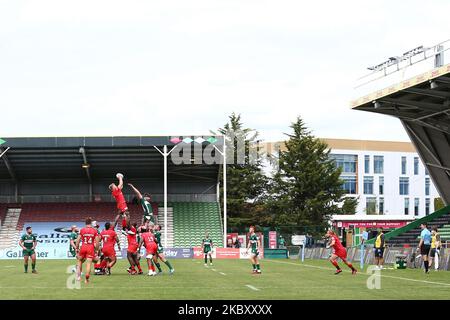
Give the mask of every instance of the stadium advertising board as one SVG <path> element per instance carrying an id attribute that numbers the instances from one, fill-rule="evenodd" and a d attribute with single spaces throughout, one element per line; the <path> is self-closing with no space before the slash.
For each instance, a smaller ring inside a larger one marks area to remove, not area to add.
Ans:
<path id="1" fill-rule="evenodd" d="M 73 257 L 69 256 L 69 247 L 70 241 L 69 237 L 71 232 L 70 227 L 75 224 L 79 229 L 84 226 L 83 222 L 77 221 L 79 222 L 39 222 L 25 223 L 22 231 L 20 234 L 20 238 L 25 232 L 25 228 L 28 226 L 32 227 L 33 234 L 36 235 L 38 243 L 36 249 L 37 258 L 54 259 L 66 259 L 68 258 L 73 259 Z M 12 247 L 0 250 L 0 259 L 22 259 L 22 248 L 16 243 Z M 104 225 L 104 222 L 99 222 L 100 227 Z"/>
<path id="2" fill-rule="evenodd" d="M 166 258 L 171 259 L 189 259 L 193 258 L 194 254 L 193 249 L 189 248 L 165 248 L 164 251 Z"/>
<path id="3" fill-rule="evenodd" d="M 277 247 L 277 232 L 275 231 L 270 231 L 269 234 L 269 248 L 274 249 L 278 248 Z"/>
<path id="4" fill-rule="evenodd" d="M 212 257 L 218 259 L 249 259 L 250 257 L 250 251 L 245 248 L 235 249 L 237 248 L 214 248 L 213 251 Z M 204 255 L 202 251 L 202 248 L 198 247 L 194 248 L 193 249 L 193 257 L 196 259 L 203 259 Z M 259 258 L 264 258 L 264 250 L 260 250 Z"/>

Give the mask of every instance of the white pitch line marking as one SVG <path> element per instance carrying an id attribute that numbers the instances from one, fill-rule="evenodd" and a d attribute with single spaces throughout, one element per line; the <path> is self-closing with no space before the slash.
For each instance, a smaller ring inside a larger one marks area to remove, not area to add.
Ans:
<path id="1" fill-rule="evenodd" d="M 450 283 L 435 282 L 433 281 L 421 280 L 406 278 L 393 276 L 385 275 L 381 274 L 381 277 L 396 279 L 414 282 L 418 282 L 422 283 L 439 285 L 444 286 L 450 286 Z M 268 262 L 278 263 L 285 264 L 300 266 L 319 269 L 326 270 L 333 270 L 335 269 L 331 268 L 316 266 L 303 264 L 299 264 L 286 262 L 277 261 L 269 260 L 265 260 Z M 370 276 L 373 274 L 361 273 L 357 273 L 357 275 L 363 275 Z"/>
<path id="2" fill-rule="evenodd" d="M 220 274 L 225 276 L 226 274 L 222 272 L 219 272 Z"/>
<path id="3" fill-rule="evenodd" d="M 259 291 L 261 290 L 251 285 L 247 285 L 245 286 L 255 291 Z"/>
<path id="4" fill-rule="evenodd" d="M 210 269 L 215 272 L 218 270 L 214 269 Z"/>

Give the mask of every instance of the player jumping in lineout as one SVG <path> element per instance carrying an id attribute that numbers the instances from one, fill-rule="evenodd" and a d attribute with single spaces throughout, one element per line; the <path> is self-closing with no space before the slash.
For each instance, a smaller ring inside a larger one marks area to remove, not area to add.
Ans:
<path id="1" fill-rule="evenodd" d="M 128 186 L 132 189 L 135 194 L 137 199 L 143 210 L 143 214 L 142 223 L 143 224 L 147 221 L 149 221 L 153 223 L 155 223 L 153 213 L 153 208 L 150 202 L 151 202 L 151 197 L 148 193 L 144 193 L 142 196 L 141 192 L 132 184 L 128 182 Z"/>
<path id="2" fill-rule="evenodd" d="M 254 226 L 250 226 L 249 231 L 249 242 L 247 248 L 247 250 L 251 248 L 250 259 L 252 263 L 253 269 L 253 274 L 261 274 L 261 271 L 258 257 L 260 253 L 261 243 L 260 237 L 255 233 L 255 228 Z"/>
<path id="3" fill-rule="evenodd" d="M 26 229 L 26 233 L 22 235 L 22 236 L 19 242 L 20 248 L 21 246 L 23 250 L 24 264 L 24 272 L 28 274 L 28 265 L 29 259 L 31 256 L 32 264 L 32 273 L 36 275 L 37 272 L 35 268 L 36 264 L 36 256 L 35 249 L 37 245 L 36 235 L 32 233 L 32 229 L 31 227 L 27 227 Z"/>
<path id="4" fill-rule="evenodd" d="M 130 219 L 128 208 L 125 198 L 122 192 L 123 186 L 123 174 L 117 173 L 116 177 L 120 183 L 117 185 L 112 183 L 108 186 L 111 191 L 112 195 L 115 199 L 117 204 L 118 213 L 115 219 L 113 230 L 114 230 L 121 219 L 122 225 L 122 230 L 125 230 L 127 226 Z"/>
<path id="5" fill-rule="evenodd" d="M 337 258 L 339 258 L 352 270 L 352 274 L 354 275 L 358 272 L 357 271 L 350 262 L 347 262 L 347 252 L 346 250 L 341 243 L 338 237 L 332 230 L 328 230 L 326 234 L 326 235 L 330 240 L 329 245 L 328 243 L 327 248 L 333 247 L 333 252 L 330 258 L 330 262 L 335 266 L 337 270 L 336 269 L 335 275 L 339 275 L 342 271 L 337 262 Z"/>
<path id="6" fill-rule="evenodd" d="M 214 265 L 213 264 L 212 255 L 213 243 L 209 236 L 208 232 L 205 233 L 205 237 L 202 241 L 202 245 L 204 257 L 204 265 L 207 266 L 207 261 L 209 255 L 210 262 L 210 266 Z"/>

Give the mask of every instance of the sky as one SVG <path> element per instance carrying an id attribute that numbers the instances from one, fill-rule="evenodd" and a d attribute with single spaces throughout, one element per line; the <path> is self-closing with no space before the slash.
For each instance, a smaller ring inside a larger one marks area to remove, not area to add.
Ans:
<path id="1" fill-rule="evenodd" d="M 357 97 L 353 88 L 357 78 L 367 73 L 367 68 L 420 45 L 431 46 L 450 38 L 450 27 L 448 23 L 449 1 L 367 1 L 229 0 L 115 1 L 91 0 L 66 1 L 56 0 L 22 1 L 0 0 L 0 137 L 25 136 L 202 135 L 223 126 L 232 112 L 240 113 L 245 126 L 258 130 L 261 140 L 274 141 L 284 139 L 291 123 L 300 115 L 316 136 L 330 138 L 409 141 L 398 119 L 349 109 L 349 101 Z"/>

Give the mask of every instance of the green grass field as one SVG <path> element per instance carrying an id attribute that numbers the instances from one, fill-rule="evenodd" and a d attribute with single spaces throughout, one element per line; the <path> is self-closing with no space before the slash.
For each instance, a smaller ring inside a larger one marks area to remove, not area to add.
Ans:
<path id="1" fill-rule="evenodd" d="M 450 299 L 450 272 L 443 271 L 426 274 L 417 269 L 397 270 L 382 270 L 381 275 L 381 289 L 368 289 L 366 283 L 369 275 L 361 271 L 354 277 L 347 270 L 339 276 L 333 275 L 334 269 L 327 261 L 307 260 L 303 263 L 296 260 L 262 260 L 262 275 L 252 275 L 250 261 L 240 260 L 216 260 L 214 266 L 206 268 L 200 260 L 172 260 L 176 271 L 172 276 L 167 273 L 167 268 L 163 265 L 165 273 L 156 277 L 128 275 L 125 270 L 128 264 L 120 259 L 111 276 L 93 276 L 90 285 L 81 284 L 81 289 L 67 289 L 67 282 L 72 283 L 73 276 L 65 271 L 75 261 L 63 260 L 39 260 L 37 267 L 39 274 L 23 274 L 22 260 L 0 260 L 0 299 L 176 299 L 335 299 Z"/>

